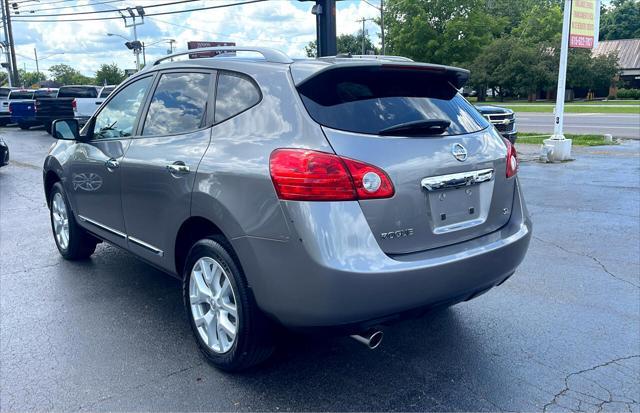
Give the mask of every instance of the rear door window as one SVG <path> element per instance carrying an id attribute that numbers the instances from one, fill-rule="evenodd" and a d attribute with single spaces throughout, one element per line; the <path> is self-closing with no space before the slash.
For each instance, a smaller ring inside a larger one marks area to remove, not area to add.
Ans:
<path id="1" fill-rule="evenodd" d="M 98 93 L 97 88 L 88 86 L 69 86 L 65 87 L 60 87 L 57 97 L 62 98 L 98 98 Z"/>
<path id="2" fill-rule="evenodd" d="M 306 108 L 313 119 L 322 125 L 336 129 L 365 134 L 377 134 L 386 129 L 415 122 L 442 120 L 450 124 L 438 135 L 459 135 L 479 131 L 489 126 L 488 122 L 480 115 L 476 109 L 463 98 L 451 84 L 444 82 L 428 73 L 410 70 L 383 70 L 378 67 L 368 68 L 358 68 L 329 71 L 300 85 L 298 89 Z"/>
<path id="3" fill-rule="evenodd" d="M 250 108 L 259 102 L 261 98 L 260 92 L 257 86 L 248 78 L 242 75 L 229 73 L 219 73 L 217 86 L 215 112 L 215 122 L 218 123 L 230 118 Z"/>
<path id="4" fill-rule="evenodd" d="M 145 119 L 142 136 L 158 135 L 167 135 L 191 132 L 202 127 L 205 117 L 212 73 L 166 73 L 162 74 L 154 93 Z"/>

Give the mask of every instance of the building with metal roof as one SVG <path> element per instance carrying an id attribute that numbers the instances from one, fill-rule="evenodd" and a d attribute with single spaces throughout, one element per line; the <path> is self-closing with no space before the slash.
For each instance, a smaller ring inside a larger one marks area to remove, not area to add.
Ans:
<path id="1" fill-rule="evenodd" d="M 596 56 L 616 52 L 618 56 L 618 60 L 621 70 L 620 78 L 631 87 L 640 88 L 640 39 L 623 39 L 619 40 L 600 41 L 593 51 L 593 55 Z"/>

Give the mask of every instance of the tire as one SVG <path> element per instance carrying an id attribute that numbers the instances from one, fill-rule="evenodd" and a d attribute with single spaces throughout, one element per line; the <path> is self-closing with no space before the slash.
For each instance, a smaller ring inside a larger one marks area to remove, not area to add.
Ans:
<path id="1" fill-rule="evenodd" d="M 272 328 L 271 323 L 258 308 L 234 253 L 223 237 L 214 236 L 197 242 L 190 250 L 183 274 L 183 296 L 186 313 L 198 346 L 208 361 L 218 368 L 227 371 L 239 371 L 261 363 L 271 356 L 274 350 Z M 231 336 L 221 326 L 226 324 L 235 327 L 235 336 L 230 340 Z M 209 277 L 204 276 L 203 266 L 210 268 Z M 207 289 L 211 295 L 200 294 Z M 225 278 L 230 284 L 225 289 Z M 216 292 L 215 283 L 221 292 Z M 200 290 L 196 285 L 204 285 Z M 205 321 L 210 319 L 210 325 Z M 236 311 L 234 318 L 233 307 Z"/>
<path id="2" fill-rule="evenodd" d="M 7 126 L 8 122 L 9 121 L 4 120 L 0 120 L 0 127 L 2 127 Z"/>
<path id="3" fill-rule="evenodd" d="M 48 132 L 46 133 L 52 134 L 52 123 L 50 122 L 48 122 L 44 124 L 45 130 Z"/>
<path id="4" fill-rule="evenodd" d="M 30 126 L 26 124 L 18 124 L 19 128 L 23 130 L 29 130 L 30 128 Z"/>
<path id="5" fill-rule="evenodd" d="M 98 240 L 87 232 L 77 224 L 64 190 L 60 182 L 56 182 L 52 188 L 49 209 L 50 207 L 50 219 L 54 240 L 59 251 L 63 258 L 70 260 L 79 260 L 86 259 L 92 255 L 95 250 Z M 67 230 L 66 235 L 64 230 L 65 222 Z M 59 231 L 61 225 L 63 230 Z"/>

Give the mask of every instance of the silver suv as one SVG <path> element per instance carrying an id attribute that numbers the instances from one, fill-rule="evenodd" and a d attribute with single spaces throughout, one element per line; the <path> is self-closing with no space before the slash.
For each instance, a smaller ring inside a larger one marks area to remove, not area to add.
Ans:
<path id="1" fill-rule="evenodd" d="M 44 162 L 44 184 L 56 246 L 65 259 L 87 259 L 102 240 L 123 248 L 182 281 L 185 308 L 199 348 L 214 365 L 227 370 L 243 369 L 266 359 L 274 350 L 274 325 L 295 329 L 326 329 L 352 335 L 374 348 L 380 341 L 378 327 L 400 318 L 417 315 L 433 307 L 472 299 L 509 278 L 525 256 L 532 229 L 517 177 L 517 152 L 457 91 L 468 80 L 468 70 L 381 57 L 375 59 L 340 57 L 294 61 L 275 49 L 217 48 L 201 52 L 226 52 L 214 57 L 169 62 L 167 57 L 127 80 L 110 95 L 81 131 L 75 120 L 57 120 L 52 131 L 57 140 Z M 236 53 L 249 50 L 262 57 L 245 59 Z"/>

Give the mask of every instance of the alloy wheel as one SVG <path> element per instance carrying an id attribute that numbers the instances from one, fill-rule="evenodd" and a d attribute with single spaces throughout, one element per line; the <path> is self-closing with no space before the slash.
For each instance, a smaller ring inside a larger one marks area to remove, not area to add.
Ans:
<path id="1" fill-rule="evenodd" d="M 189 285 L 190 308 L 196 328 L 201 338 L 211 350 L 217 353 L 226 353 L 231 349 L 236 340 L 239 324 L 235 294 L 227 273 L 217 261 L 209 257 L 201 257 L 194 265 L 191 271 Z"/>
<path id="2" fill-rule="evenodd" d="M 68 248 L 69 242 L 69 223 L 67 209 L 62 195 L 60 192 L 56 192 L 52 201 L 52 209 L 51 211 L 53 220 L 54 234 L 59 245 L 63 250 Z"/>

